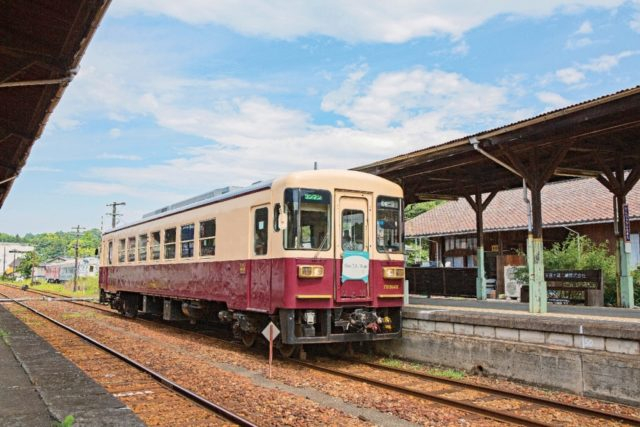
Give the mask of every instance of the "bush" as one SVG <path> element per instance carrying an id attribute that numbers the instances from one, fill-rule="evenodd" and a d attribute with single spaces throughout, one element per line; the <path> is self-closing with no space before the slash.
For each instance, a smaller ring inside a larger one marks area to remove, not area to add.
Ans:
<path id="1" fill-rule="evenodd" d="M 603 271 L 604 291 L 604 300 L 605 304 L 616 304 L 616 261 L 615 256 L 609 254 L 609 249 L 608 242 L 597 244 L 587 237 L 583 236 L 570 235 L 566 240 L 562 242 L 554 243 L 551 248 L 545 249 L 543 254 L 545 270 L 569 270 L 592 269 L 599 269 Z M 517 271 L 516 277 L 525 283 L 528 283 L 528 270 L 526 266 Z M 636 300 L 639 298 L 636 292 Z M 640 278 L 640 274 L 636 277 Z"/>

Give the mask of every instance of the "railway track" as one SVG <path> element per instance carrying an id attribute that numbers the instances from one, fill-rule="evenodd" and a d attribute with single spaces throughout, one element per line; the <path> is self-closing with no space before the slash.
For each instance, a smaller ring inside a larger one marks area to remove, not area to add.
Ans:
<path id="1" fill-rule="evenodd" d="M 87 343 L 114 357 L 140 372 L 145 374 L 157 384 L 170 391 L 195 404 L 200 408 L 207 410 L 223 420 L 240 426 L 255 427 L 253 423 L 216 403 L 210 401 L 147 367 L 141 363 L 105 345 L 85 334 L 84 334 L 33 308 L 21 301 L 17 301 L 0 291 L 0 296 L 9 300 L 41 318 L 45 319 L 60 328 L 80 338 Z M 145 384 L 137 384 L 138 388 L 146 390 L 158 388 Z M 94 308 L 98 307 L 81 304 L 86 307 Z M 121 393 L 121 397 L 127 395 Z"/>
<path id="2" fill-rule="evenodd" d="M 568 415 L 579 415 L 593 421 L 600 420 L 608 423 L 613 422 L 629 425 L 640 426 L 640 418 L 605 411 L 556 401 L 482 385 L 473 384 L 466 382 L 388 366 L 356 359 L 339 359 L 340 363 L 347 363 L 346 369 L 316 362 L 309 362 L 287 359 L 288 363 L 370 385 L 444 405 L 497 421 L 526 426 L 544 426 L 557 425 L 559 420 L 547 421 L 534 417 L 518 415 L 500 408 L 499 401 L 509 400 L 509 407 L 517 406 L 519 411 L 528 413 L 543 414 L 551 409 L 560 411 Z M 480 395 L 472 399 L 459 399 L 443 396 L 460 392 L 472 392 Z M 96 304 L 90 304 L 75 301 L 75 304 L 115 314 L 112 310 L 106 309 Z M 433 382 L 448 387 L 434 392 L 420 390 L 420 388 L 428 388 Z M 207 338 L 224 342 L 241 348 L 240 344 L 206 334 Z M 172 325 L 162 324 L 166 327 L 176 328 L 185 331 L 185 329 Z M 199 335 L 204 334 L 188 329 L 187 332 Z M 366 374 L 350 372 L 354 370 L 366 371 Z M 377 379 L 385 377 L 385 382 Z M 499 408 L 490 408 L 491 404 Z"/>
<path id="3" fill-rule="evenodd" d="M 539 412 L 552 408 L 571 414 L 578 414 L 608 422 L 617 422 L 625 425 L 640 426 L 640 419 L 633 417 L 575 405 L 563 403 L 533 396 L 465 382 L 359 360 L 347 359 L 341 359 L 345 362 L 354 363 L 370 368 L 367 375 L 356 374 L 343 369 L 331 367 L 317 363 L 312 363 L 301 361 L 292 361 L 292 363 L 338 376 L 363 382 L 378 387 L 453 407 L 496 420 L 526 426 L 556 426 L 558 421 L 550 422 L 540 421 L 536 419 L 507 412 L 503 409 L 492 409 L 475 402 L 494 402 L 498 399 L 506 399 L 517 402 L 523 402 L 526 412 Z M 482 395 L 470 401 L 445 397 L 443 395 L 469 390 L 482 393 Z M 449 389 L 441 389 L 436 392 L 426 392 L 419 389 L 426 382 L 446 384 Z M 382 372 L 391 372 L 398 376 L 392 379 L 387 375 L 381 375 Z M 410 386 L 395 383 L 410 383 Z M 411 381 L 407 378 L 414 378 L 418 381 Z M 375 378 L 385 378 L 384 382 Z"/>

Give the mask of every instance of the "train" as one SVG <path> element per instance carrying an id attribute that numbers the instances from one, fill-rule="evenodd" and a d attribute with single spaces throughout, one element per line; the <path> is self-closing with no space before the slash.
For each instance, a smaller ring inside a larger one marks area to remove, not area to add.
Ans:
<path id="1" fill-rule="evenodd" d="M 258 182 L 243 188 L 226 188 L 162 208 L 145 215 L 138 221 L 117 227 L 102 234 L 99 277 L 100 300 L 130 318 L 142 313 L 161 316 L 167 320 L 199 322 L 214 321 L 228 323 L 234 334 L 248 347 L 253 345 L 271 321 L 281 331 L 274 344 L 284 356 L 292 356 L 304 345 L 324 344 L 333 353 L 352 343 L 394 339 L 401 336 L 401 315 L 404 292 L 403 217 L 403 194 L 400 186 L 383 178 L 356 171 L 332 170 L 312 170 L 292 173 L 270 181 Z"/>

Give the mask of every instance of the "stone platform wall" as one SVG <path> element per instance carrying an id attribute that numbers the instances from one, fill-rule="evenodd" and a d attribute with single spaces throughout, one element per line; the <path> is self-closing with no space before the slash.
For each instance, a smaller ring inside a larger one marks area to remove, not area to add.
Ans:
<path id="1" fill-rule="evenodd" d="M 569 391 L 578 394 L 640 406 L 640 324 L 631 325 L 615 322 L 586 322 L 573 319 L 533 319 L 528 317 L 496 314 L 482 314 L 405 309 L 403 340 L 378 344 L 378 351 L 388 355 L 470 371 L 477 371 L 541 386 Z"/>

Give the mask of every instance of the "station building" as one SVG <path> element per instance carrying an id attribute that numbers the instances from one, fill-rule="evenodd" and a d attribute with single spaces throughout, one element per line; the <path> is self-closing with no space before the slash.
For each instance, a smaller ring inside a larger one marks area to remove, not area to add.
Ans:
<path id="1" fill-rule="evenodd" d="M 554 243 L 564 241 L 569 235 L 586 236 L 596 243 L 607 243 L 611 254 L 615 253 L 616 237 L 612 212 L 612 198 L 610 192 L 594 178 L 558 182 L 546 185 L 541 192 L 544 247 L 549 249 Z M 474 269 L 467 275 L 457 275 L 461 278 L 468 278 L 467 288 L 475 294 L 475 271 L 477 267 L 477 242 L 475 213 L 465 199 L 447 202 L 406 222 L 405 235 L 409 240 L 414 239 L 422 242 L 423 247 L 429 247 L 429 267 L 443 268 Z M 484 212 L 484 226 L 483 245 L 485 249 L 484 265 L 489 285 L 495 284 L 497 294 L 505 294 L 505 266 L 526 264 L 525 258 L 528 222 L 526 206 L 521 188 L 498 193 Z M 636 186 L 627 195 L 631 228 L 631 268 L 635 270 L 640 264 L 640 187 Z M 458 284 L 458 288 L 465 288 L 464 284 Z"/>

